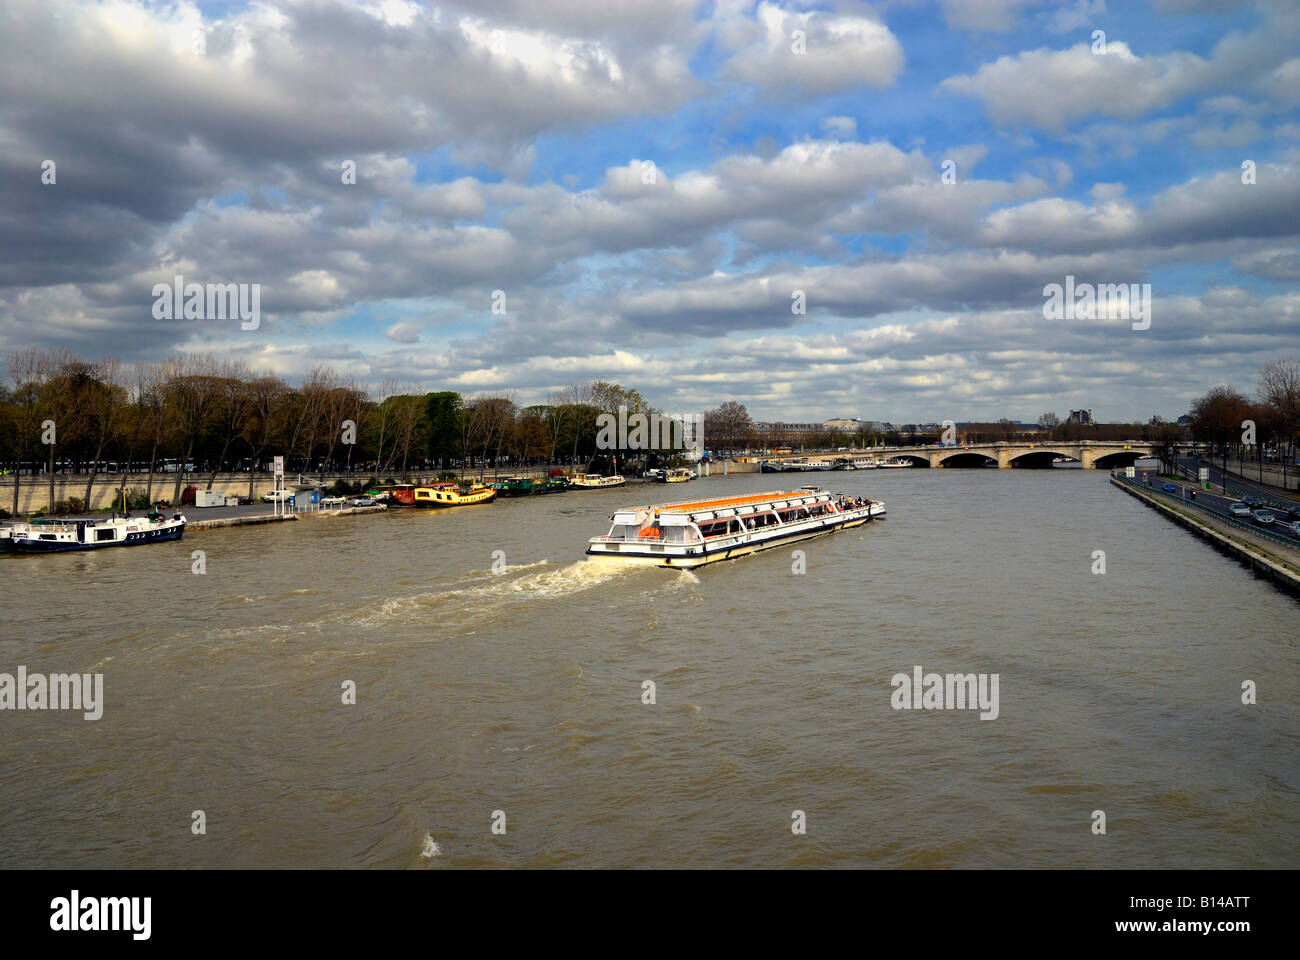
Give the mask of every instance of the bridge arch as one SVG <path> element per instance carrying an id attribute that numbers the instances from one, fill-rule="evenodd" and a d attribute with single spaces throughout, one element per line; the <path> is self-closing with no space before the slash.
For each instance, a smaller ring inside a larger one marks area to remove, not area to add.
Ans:
<path id="1" fill-rule="evenodd" d="M 1112 452 L 1093 458 L 1093 465 L 1100 469 L 1108 469 L 1123 466 L 1130 466 L 1138 459 L 1151 456 L 1151 452 L 1147 450 L 1125 450 Z"/>
<path id="2" fill-rule="evenodd" d="M 936 465 L 947 469 L 960 468 L 981 468 L 991 465 L 995 466 L 999 463 L 996 458 L 979 451 L 957 450 L 940 457 Z"/>
<path id="3" fill-rule="evenodd" d="M 927 468 L 931 466 L 929 458 L 919 454 L 905 452 L 892 455 L 890 459 L 910 461 L 911 467 L 925 467 Z"/>
<path id="4" fill-rule="evenodd" d="M 1071 460 L 1078 459 L 1072 451 L 1036 447 L 1008 458 L 1009 467 L 1021 469 L 1040 469 L 1051 468 L 1057 457 L 1064 457 Z"/>

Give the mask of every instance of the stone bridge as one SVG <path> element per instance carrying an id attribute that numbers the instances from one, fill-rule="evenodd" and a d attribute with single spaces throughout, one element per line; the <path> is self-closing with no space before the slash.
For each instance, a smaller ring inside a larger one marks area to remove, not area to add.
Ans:
<path id="1" fill-rule="evenodd" d="M 1012 441 L 1004 442 L 881 448 L 865 453 L 851 453 L 843 455 L 850 459 L 908 459 L 916 466 L 935 467 L 979 467 L 995 462 L 999 468 L 1028 467 L 1050 467 L 1059 456 L 1080 462 L 1084 469 L 1107 468 L 1131 465 L 1137 458 L 1156 455 L 1157 447 L 1145 441 L 1118 441 L 1032 442 Z"/>

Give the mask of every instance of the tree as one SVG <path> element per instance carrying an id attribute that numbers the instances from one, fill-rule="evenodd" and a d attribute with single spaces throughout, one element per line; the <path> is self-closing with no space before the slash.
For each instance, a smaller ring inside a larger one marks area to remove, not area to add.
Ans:
<path id="1" fill-rule="evenodd" d="M 374 408 L 370 422 L 377 435 L 375 449 L 376 458 L 379 465 L 377 469 L 383 470 L 386 465 L 384 454 L 386 447 L 386 440 L 390 425 L 393 419 L 393 405 L 390 400 L 398 390 L 396 381 L 388 378 L 378 387 L 378 401 Z"/>
<path id="2" fill-rule="evenodd" d="M 188 356 L 182 353 L 167 364 L 167 404 L 175 416 L 178 444 L 177 451 L 184 450 L 178 465 L 172 501 L 179 504 L 181 497 L 181 486 L 185 470 L 193 454 L 196 440 L 207 428 L 220 390 L 216 362 L 208 355 Z"/>
<path id="3" fill-rule="evenodd" d="M 1054 412 L 1043 412 L 1038 418 L 1037 423 L 1041 430 L 1045 439 L 1052 439 L 1061 422 L 1059 417 Z"/>
<path id="4" fill-rule="evenodd" d="M 1292 447 L 1300 436 L 1300 362 L 1292 356 L 1264 367 L 1260 372 L 1259 397 L 1269 412 L 1268 418 L 1275 439 Z"/>
<path id="5" fill-rule="evenodd" d="M 529 407 L 520 415 L 514 426 L 511 451 L 521 465 L 547 452 L 548 448 L 553 449 L 551 437 L 541 414 L 544 408 Z"/>
<path id="6" fill-rule="evenodd" d="M 405 473 L 412 443 L 420 431 L 425 415 L 425 405 L 423 401 L 423 388 L 417 384 L 409 392 L 397 398 L 398 403 L 395 409 L 394 439 L 394 459 L 400 449 L 401 455 L 401 471 Z"/>
<path id="7" fill-rule="evenodd" d="M 428 457 L 439 462 L 439 466 L 446 467 L 449 461 L 462 456 L 467 452 L 464 444 L 462 399 L 458 393 L 447 391 L 428 393 L 424 398 L 424 407 L 426 427 L 426 438 L 425 447 Z"/>
<path id="8" fill-rule="evenodd" d="M 1229 445 L 1240 442 L 1243 421 L 1249 418 L 1249 402 L 1247 398 L 1227 385 L 1219 385 L 1193 401 L 1190 412 L 1192 420 L 1192 435 L 1197 439 L 1221 448 L 1225 464 Z"/>
<path id="9" fill-rule="evenodd" d="M 735 401 L 728 401 L 704 414 L 704 432 L 714 449 L 730 452 L 747 446 L 754 431 L 754 425 L 745 405 Z"/>
<path id="10" fill-rule="evenodd" d="M 121 369 L 118 359 L 109 359 L 92 364 L 78 364 L 76 368 L 78 383 L 74 393 L 75 401 L 81 410 L 88 450 L 93 450 L 84 501 L 88 509 L 92 501 L 93 485 L 98 474 L 105 448 L 114 434 L 119 416 L 126 406 L 126 392 L 121 383 Z"/>
<path id="11" fill-rule="evenodd" d="M 48 368 L 43 356 L 35 350 L 28 350 L 10 353 L 6 359 L 7 372 L 15 385 L 12 395 L 13 415 L 12 446 L 17 468 L 14 474 L 12 513 L 18 515 L 22 470 L 28 454 L 39 448 L 40 422 L 44 407 L 44 386 Z M 35 474 L 35 461 L 33 457 L 31 473 Z M 54 498 L 51 481 L 51 503 Z"/>
<path id="12" fill-rule="evenodd" d="M 507 441 L 514 424 L 515 404 L 510 398 L 485 396 L 470 399 L 465 405 L 465 415 L 463 419 L 463 435 L 466 452 L 472 449 L 480 451 L 480 478 L 484 466 L 489 458 L 489 451 L 493 451 L 494 464 L 499 459 L 501 446 Z"/>
<path id="13" fill-rule="evenodd" d="M 239 434 L 247 429 L 249 418 L 255 399 L 249 383 L 249 371 L 243 361 L 227 361 L 222 364 L 219 377 L 214 385 L 214 419 L 220 428 L 222 440 L 221 452 L 212 462 L 206 490 L 211 490 L 218 471 L 225 462 L 231 443 Z"/>
<path id="14" fill-rule="evenodd" d="M 255 471 L 265 453 L 278 438 L 282 438 L 288 409 L 287 403 L 289 389 L 282 380 L 268 372 L 257 377 L 248 384 L 248 395 L 249 405 L 241 436 L 251 455 L 248 495 L 251 500 L 254 495 Z"/>

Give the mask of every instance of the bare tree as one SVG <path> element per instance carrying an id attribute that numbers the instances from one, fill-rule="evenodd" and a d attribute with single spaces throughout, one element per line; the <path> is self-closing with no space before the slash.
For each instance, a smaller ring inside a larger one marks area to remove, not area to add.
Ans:
<path id="1" fill-rule="evenodd" d="M 379 465 L 378 469 L 382 469 L 386 464 L 384 453 L 387 438 L 393 418 L 393 405 L 390 401 L 398 391 L 397 382 L 392 379 L 387 379 L 378 386 L 376 407 L 375 407 L 373 424 L 377 432 L 376 455 Z"/>
<path id="2" fill-rule="evenodd" d="M 405 475 L 411 446 L 423 412 L 424 389 L 422 385 L 414 385 L 409 392 L 399 397 L 399 402 L 395 409 L 394 438 L 394 459 L 401 451 L 401 471 Z"/>
<path id="3" fill-rule="evenodd" d="M 168 422 L 168 410 L 166 402 L 167 375 L 165 367 L 141 363 L 136 366 L 138 401 L 140 412 L 138 423 L 140 429 L 150 445 L 150 454 L 146 498 L 152 504 L 152 491 L 159 448 L 163 443 Z"/>
<path id="4" fill-rule="evenodd" d="M 184 452 L 178 464 L 173 494 L 173 503 L 178 504 L 181 499 L 181 485 L 197 439 L 207 427 L 220 394 L 217 364 L 210 355 L 179 355 L 167 364 L 167 390 L 170 407 L 174 413 L 177 430 L 177 438 Z"/>
<path id="5" fill-rule="evenodd" d="M 6 358 L 7 373 L 14 384 L 13 401 L 18 413 L 15 425 L 14 447 L 17 463 L 14 479 L 12 514 L 18 515 L 23 464 L 29 451 L 38 449 L 39 428 L 44 406 L 43 389 L 48 369 L 42 355 L 34 349 L 12 352 Z M 51 481 L 51 503 L 54 498 Z M 35 459 L 31 470 L 35 474 Z"/>
<path id="6" fill-rule="evenodd" d="M 248 385 L 250 405 L 242 436 L 251 453 L 248 493 L 250 500 L 254 495 L 256 470 L 264 453 L 283 432 L 287 408 L 288 387 L 281 379 L 268 372 L 257 377 Z"/>
<path id="7" fill-rule="evenodd" d="M 212 465 L 205 490 L 211 491 L 217 473 L 226 460 L 232 441 L 246 429 L 254 400 L 248 380 L 250 375 L 247 365 L 241 361 L 226 360 L 221 366 L 219 377 L 215 385 L 214 418 L 220 425 L 223 442 L 221 452 Z"/>
<path id="8" fill-rule="evenodd" d="M 78 382 L 75 394 L 77 404 L 81 411 L 87 443 L 92 451 L 84 501 L 87 510 L 91 507 L 94 481 L 97 477 L 104 450 L 117 427 L 117 419 L 125 405 L 125 390 L 121 383 L 121 366 L 118 360 L 112 358 L 93 364 L 82 365 L 78 371 Z"/>
<path id="9" fill-rule="evenodd" d="M 1278 440 L 1292 446 L 1300 435 L 1300 362 L 1292 356 L 1268 365 L 1260 371 L 1259 399 L 1268 407 Z"/>
<path id="10" fill-rule="evenodd" d="M 745 406 L 735 401 L 728 401 L 704 414 L 704 430 L 706 435 L 716 447 L 726 450 L 735 450 L 747 443 L 754 430 L 753 422 Z"/>

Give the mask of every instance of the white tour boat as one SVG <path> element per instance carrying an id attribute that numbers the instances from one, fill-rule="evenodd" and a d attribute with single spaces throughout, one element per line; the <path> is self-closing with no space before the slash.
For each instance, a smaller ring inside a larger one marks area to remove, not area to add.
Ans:
<path id="1" fill-rule="evenodd" d="M 621 475 L 604 476 L 597 474 L 586 474 L 572 477 L 569 482 L 569 488 L 578 490 L 620 487 L 626 484 L 626 478 Z"/>
<path id="2" fill-rule="evenodd" d="M 629 508 L 613 514 L 609 534 L 589 540 L 587 555 L 630 560 L 673 568 L 691 568 L 814 537 L 827 532 L 858 526 L 886 513 L 882 502 L 861 498 L 852 498 L 817 490 L 799 490 Z"/>
<path id="3" fill-rule="evenodd" d="M 182 539 L 186 518 L 178 513 L 169 519 L 157 514 L 141 517 L 114 517 L 107 519 L 85 519 L 26 525 L 26 529 L 15 528 L 10 534 L 9 543 L 12 549 L 22 552 L 56 552 L 95 549 L 116 546 L 128 546 Z"/>

